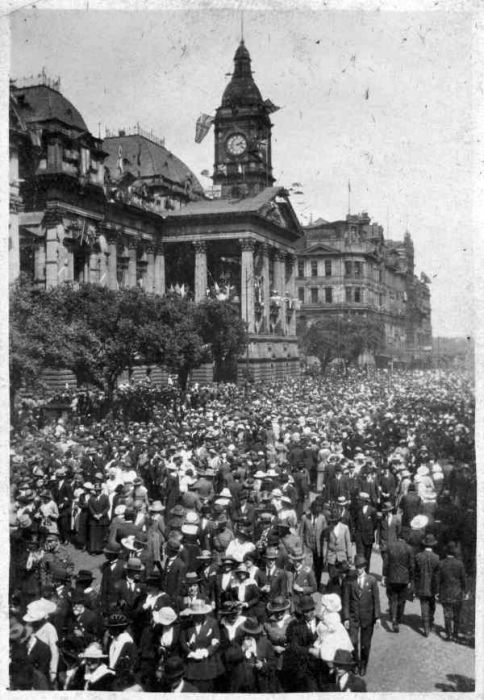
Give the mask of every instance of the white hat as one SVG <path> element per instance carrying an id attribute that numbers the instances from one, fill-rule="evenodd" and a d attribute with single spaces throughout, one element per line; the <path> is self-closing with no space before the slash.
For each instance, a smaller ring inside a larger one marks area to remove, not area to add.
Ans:
<path id="1" fill-rule="evenodd" d="M 322 595 L 321 600 L 321 606 L 330 612 L 339 612 L 342 608 L 341 600 L 340 596 L 336 593 L 332 593 L 330 594 L 326 594 Z"/>
<path id="2" fill-rule="evenodd" d="M 92 490 L 94 489 L 94 485 L 90 482 L 88 481 L 83 484 L 83 488 L 86 490 Z"/>
<path id="3" fill-rule="evenodd" d="M 370 497 L 368 493 L 363 491 L 359 493 L 359 498 L 362 500 L 370 500 Z"/>
<path id="4" fill-rule="evenodd" d="M 281 490 L 277 488 L 273 490 L 272 489 L 271 496 L 274 498 L 282 498 L 283 495 Z"/>
<path id="5" fill-rule="evenodd" d="M 121 539 L 121 542 L 122 546 L 129 550 L 134 551 L 138 551 L 142 549 L 144 547 L 137 547 L 135 546 L 135 542 L 136 536 L 135 535 L 131 535 L 129 536 Z"/>
<path id="6" fill-rule="evenodd" d="M 46 599 L 42 598 L 34 601 L 27 606 L 27 611 L 23 618 L 24 622 L 34 622 L 42 620 L 46 618 L 56 610 L 56 604 Z"/>
<path id="7" fill-rule="evenodd" d="M 421 465 L 417 470 L 417 475 L 422 476 L 428 476 L 430 472 L 428 467 L 424 465 Z"/>
<path id="8" fill-rule="evenodd" d="M 115 515 L 122 515 L 125 513 L 126 509 L 126 505 L 124 504 L 120 504 L 115 507 L 114 512 Z"/>
<path id="9" fill-rule="evenodd" d="M 230 490 L 226 487 L 222 489 L 222 490 L 218 496 L 220 498 L 231 499 L 232 497 Z"/>
<path id="10" fill-rule="evenodd" d="M 428 517 L 422 514 L 419 514 L 414 517 L 410 522 L 410 526 L 412 530 L 417 530 L 422 529 L 426 527 L 429 521 Z"/>
<path id="11" fill-rule="evenodd" d="M 163 607 L 158 610 L 154 610 L 152 613 L 153 620 L 155 624 L 159 624 L 167 626 L 172 624 L 177 620 L 177 615 L 175 611 L 170 607 Z"/>
<path id="12" fill-rule="evenodd" d="M 79 658 L 96 659 L 107 658 L 107 654 L 104 654 L 101 645 L 97 642 L 93 642 L 85 649 L 83 653 L 79 654 Z"/>
<path id="13" fill-rule="evenodd" d="M 197 513 L 193 511 L 188 511 L 185 516 L 185 524 L 192 525 L 198 524 L 200 519 Z"/>

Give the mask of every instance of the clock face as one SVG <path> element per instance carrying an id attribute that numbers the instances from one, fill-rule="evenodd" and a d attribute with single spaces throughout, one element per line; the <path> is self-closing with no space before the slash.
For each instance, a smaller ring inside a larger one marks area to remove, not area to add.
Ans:
<path id="1" fill-rule="evenodd" d="M 228 151 L 231 155 L 238 156 L 242 155 L 245 151 L 247 147 L 247 142 L 245 138 L 242 134 L 234 134 L 228 138 L 226 146 Z"/>

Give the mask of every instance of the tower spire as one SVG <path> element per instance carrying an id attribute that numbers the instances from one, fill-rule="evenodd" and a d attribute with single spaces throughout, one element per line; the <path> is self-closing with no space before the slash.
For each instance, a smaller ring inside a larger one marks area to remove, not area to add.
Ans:
<path id="1" fill-rule="evenodd" d="M 244 42 L 244 13 L 242 9 L 241 12 L 241 42 Z"/>

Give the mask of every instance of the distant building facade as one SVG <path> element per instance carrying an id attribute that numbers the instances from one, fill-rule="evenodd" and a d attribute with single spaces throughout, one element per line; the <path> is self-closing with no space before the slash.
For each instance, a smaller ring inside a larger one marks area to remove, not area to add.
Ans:
<path id="1" fill-rule="evenodd" d="M 415 364 L 427 364 L 431 347 L 430 293 L 428 285 L 414 275 L 414 249 L 410 234 L 406 233 L 403 241 L 385 240 L 382 227 L 371 221 L 367 212 L 356 215 L 348 215 L 346 219 L 333 222 L 319 221 L 304 228 L 304 238 L 298 241 L 296 286 L 300 308 L 299 319 L 307 324 L 332 316 L 349 319 L 353 316 L 362 316 L 369 321 L 379 321 L 383 327 L 383 346 L 376 354 L 368 352 L 360 358 L 362 362 L 374 362 L 382 366 L 390 363 Z"/>

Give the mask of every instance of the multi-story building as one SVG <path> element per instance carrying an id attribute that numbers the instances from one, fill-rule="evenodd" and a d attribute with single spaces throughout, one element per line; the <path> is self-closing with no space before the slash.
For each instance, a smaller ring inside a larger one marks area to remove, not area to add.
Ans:
<path id="1" fill-rule="evenodd" d="M 250 54 L 242 41 L 234 56 L 234 70 L 214 119 L 215 139 L 214 184 L 221 196 L 210 199 L 205 195 L 194 173 L 165 147 L 164 141 L 139 128 L 110 133 L 102 140 L 90 133 L 80 112 L 60 93 L 60 85 L 42 75 L 33 84 L 11 85 L 11 179 L 10 280 L 15 280 L 21 272 L 29 274 L 36 283 L 48 288 L 63 283 L 93 282 L 113 288 L 139 285 L 149 293 L 164 294 L 168 288 L 181 289 L 198 301 L 221 293 L 237 306 L 249 330 L 250 343 L 238 369 L 251 371 L 256 378 L 273 378 L 299 374 L 299 358 L 296 334 L 295 263 L 295 243 L 303 233 L 284 188 L 274 186 L 271 156 L 271 124 L 269 116 L 275 107 L 269 100 L 264 101 L 252 77 Z M 206 367 L 201 378 L 211 380 L 214 371 Z"/>
<path id="2" fill-rule="evenodd" d="M 403 241 L 385 241 L 382 227 L 371 220 L 367 212 L 356 215 L 348 215 L 346 219 L 333 222 L 319 220 L 304 228 L 305 236 L 297 244 L 297 271 L 296 284 L 300 310 L 300 321 L 310 324 L 315 321 L 334 316 L 347 319 L 352 316 L 364 317 L 368 321 L 379 321 L 383 328 L 383 345 L 374 358 L 366 351 L 360 361 L 375 361 L 379 364 L 394 362 L 410 363 L 423 360 L 425 356 L 424 347 L 431 345 L 430 296 L 427 284 L 417 279 L 414 273 L 414 252 L 411 236 L 407 232 Z"/>

